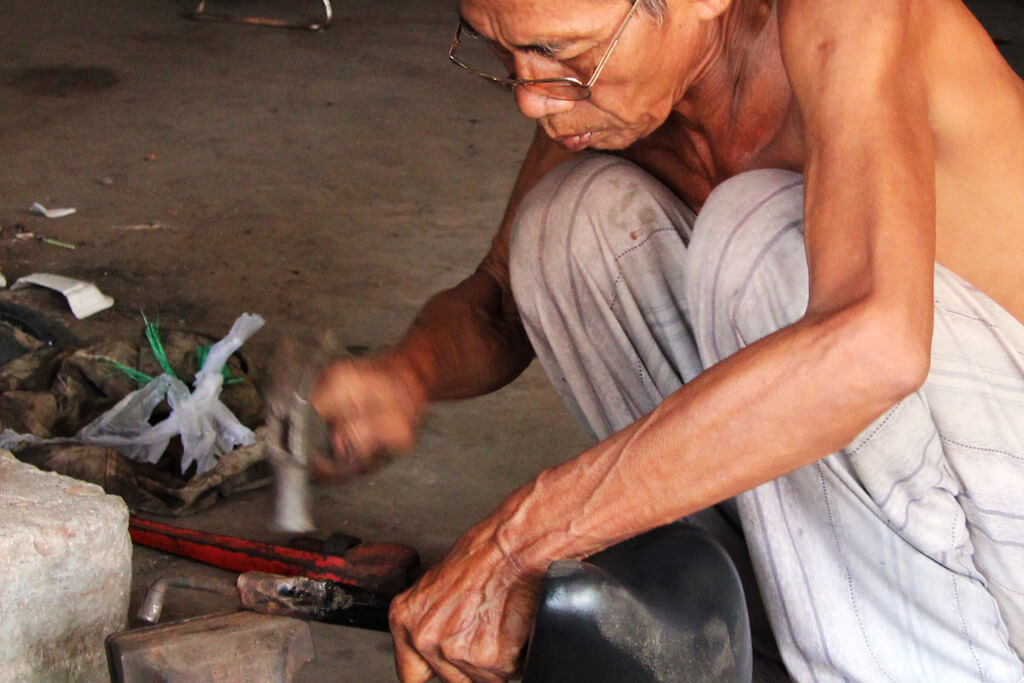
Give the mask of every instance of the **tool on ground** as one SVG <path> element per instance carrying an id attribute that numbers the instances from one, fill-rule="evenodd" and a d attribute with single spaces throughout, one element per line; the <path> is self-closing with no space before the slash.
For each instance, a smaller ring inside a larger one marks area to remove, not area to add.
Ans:
<path id="1" fill-rule="evenodd" d="M 327 28 L 331 25 L 333 18 L 332 6 L 330 0 L 322 0 L 324 15 L 323 21 L 291 22 L 284 20 L 258 16 L 238 16 L 220 13 L 210 13 L 206 7 L 206 0 L 200 0 L 198 5 L 188 17 L 194 19 L 202 19 L 259 25 L 263 26 L 310 30 L 319 30 Z"/>
<path id="2" fill-rule="evenodd" d="M 152 683 L 156 681 L 258 681 L 262 683 L 289 683 L 301 667 L 315 658 L 310 623 L 298 619 L 241 611 L 237 612 L 206 615 L 168 624 L 152 626 L 110 635 L 106 640 L 107 660 L 112 683 Z"/>
<path id="3" fill-rule="evenodd" d="M 214 566 L 239 572 L 257 571 L 288 576 L 301 576 L 343 584 L 351 588 L 389 595 L 394 595 L 409 587 L 418 575 L 420 564 L 418 553 L 410 547 L 391 543 L 363 543 L 353 537 L 335 536 L 324 542 L 309 540 L 307 548 L 297 548 L 188 529 L 145 520 L 132 516 L 129 523 L 129 532 L 134 543 L 202 562 Z"/>
<path id="4" fill-rule="evenodd" d="M 236 584 L 241 603 L 248 609 L 263 613 L 290 616 L 321 622 L 385 632 L 389 631 L 388 612 L 392 596 L 363 590 L 335 582 L 311 579 L 304 577 L 285 577 L 257 572 L 248 572 L 240 575 Z"/>
<path id="5" fill-rule="evenodd" d="M 387 614 L 392 596 L 409 585 L 420 563 L 414 550 L 392 544 L 361 544 L 357 538 L 339 535 L 321 543 L 306 539 L 313 549 L 292 548 L 168 526 L 132 517 L 129 527 L 134 542 L 243 573 L 225 578 L 196 575 L 165 575 L 153 583 L 138 611 L 137 618 L 150 626 L 108 636 L 106 644 L 111 680 L 117 683 L 150 683 L 154 681 L 246 680 L 289 683 L 302 665 L 314 658 L 308 620 L 387 632 Z M 208 615 L 157 626 L 169 588 L 185 588 L 233 596 L 246 611 Z M 249 570 L 253 567 L 269 568 L 292 575 Z M 302 573 L 321 578 L 294 575 Z"/>
<path id="6" fill-rule="evenodd" d="M 214 578 L 186 575 L 165 575 L 152 584 L 136 615 L 139 620 L 149 625 L 159 621 L 169 587 L 195 589 L 235 597 L 244 609 L 263 614 L 294 617 L 302 619 L 384 632 L 388 631 L 388 609 L 393 596 L 331 581 L 250 571 L 231 578 Z"/>
<path id="7" fill-rule="evenodd" d="M 720 683 L 750 681 L 754 656 L 745 598 L 739 575 L 724 549 L 703 530 L 684 524 L 670 524 L 612 547 L 584 561 L 568 560 L 553 563 L 545 576 L 521 680 L 534 683 L 586 680 L 595 682 L 680 683 L 697 680 Z M 299 617 L 303 619 L 387 631 L 387 611 L 391 596 L 327 580 L 248 572 L 230 580 L 195 577 L 165 577 L 153 585 L 138 616 L 149 623 L 158 619 L 168 587 L 177 586 L 234 595 L 245 609 L 262 613 L 258 618 Z M 237 652 L 227 643 L 224 658 L 241 666 Z M 288 680 L 280 678 L 245 676 L 231 680 Z M 115 651 L 108 638 L 108 652 L 113 670 Z M 173 647 L 151 639 L 154 649 Z M 150 679 L 114 678 L 127 683 Z M 128 640 L 129 633 L 113 637 Z"/>
<path id="8" fill-rule="evenodd" d="M 135 616 L 148 626 L 108 636 L 106 646 L 111 679 L 115 683 L 150 683 L 154 681 L 190 681 L 229 680 L 289 683 L 301 666 L 314 658 L 309 620 L 386 632 L 388 628 L 388 609 L 395 592 L 408 586 L 412 573 L 404 571 L 415 551 L 377 543 L 376 550 L 400 550 L 402 571 L 376 572 L 383 564 L 352 562 L 351 552 L 360 550 L 358 539 L 347 537 L 334 542 L 345 549 L 340 557 L 226 537 L 179 529 L 171 533 L 165 526 L 134 519 L 129 523 L 133 539 L 157 542 L 161 548 L 230 568 L 249 565 L 282 566 L 340 578 L 344 581 L 248 571 L 226 578 L 197 575 L 166 574 L 152 584 Z M 235 597 L 246 611 L 207 615 L 158 626 L 169 588 L 187 588 Z"/>
<path id="9" fill-rule="evenodd" d="M 205 681 L 212 680 L 289 682 L 301 666 L 315 658 L 308 620 L 387 632 L 387 611 L 392 596 L 330 581 L 246 571 L 236 577 L 225 578 L 190 575 L 165 575 L 152 584 L 137 613 L 138 619 L 150 626 L 110 635 L 105 641 L 111 680 L 117 683 L 150 683 L 154 681 Z M 236 597 L 246 611 L 212 614 L 158 626 L 168 591 L 172 587 L 199 590 Z"/>

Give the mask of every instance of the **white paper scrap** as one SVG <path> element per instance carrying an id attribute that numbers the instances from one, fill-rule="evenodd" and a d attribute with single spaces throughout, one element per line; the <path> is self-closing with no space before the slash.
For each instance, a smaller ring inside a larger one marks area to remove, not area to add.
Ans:
<path id="1" fill-rule="evenodd" d="M 112 306 L 114 302 L 113 298 L 103 294 L 94 284 L 87 282 L 54 274 L 36 273 L 18 278 L 10 289 L 15 290 L 34 285 L 58 291 L 65 296 L 74 315 L 80 320 Z"/>
<path id="2" fill-rule="evenodd" d="M 76 213 L 77 209 L 73 208 L 60 208 L 48 209 L 35 201 L 30 208 L 30 211 L 40 214 L 48 218 L 61 218 Z"/>

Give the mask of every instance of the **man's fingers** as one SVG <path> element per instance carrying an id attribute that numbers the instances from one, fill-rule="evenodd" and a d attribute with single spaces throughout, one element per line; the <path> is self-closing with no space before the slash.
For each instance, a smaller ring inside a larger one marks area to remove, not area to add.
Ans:
<path id="1" fill-rule="evenodd" d="M 392 625 L 395 650 L 396 671 L 399 679 L 402 683 L 425 683 L 434 677 L 434 671 L 427 662 L 408 642 L 408 632 L 401 628 Z"/>
<path id="2" fill-rule="evenodd" d="M 311 469 L 315 475 L 327 478 L 347 477 L 372 470 L 388 461 L 391 455 L 407 451 L 414 445 L 417 411 L 407 385 L 381 361 L 347 360 L 330 363 L 323 371 L 310 396 L 310 404 L 330 429 L 334 453 L 311 458 Z"/>
<path id="3" fill-rule="evenodd" d="M 436 677 L 447 683 L 472 683 L 476 680 L 486 680 L 490 678 L 474 678 L 468 675 L 462 670 L 439 655 L 427 658 L 422 655 L 411 646 L 405 645 L 405 652 L 399 656 L 399 647 L 396 640 L 396 670 L 401 683 L 424 683 Z"/>
<path id="4" fill-rule="evenodd" d="M 316 451 L 310 455 L 309 464 L 310 470 L 315 477 L 330 478 L 343 477 L 359 473 L 364 470 L 367 457 L 358 453 L 353 443 L 342 430 L 332 430 L 330 437 L 331 448 L 326 451 Z"/>

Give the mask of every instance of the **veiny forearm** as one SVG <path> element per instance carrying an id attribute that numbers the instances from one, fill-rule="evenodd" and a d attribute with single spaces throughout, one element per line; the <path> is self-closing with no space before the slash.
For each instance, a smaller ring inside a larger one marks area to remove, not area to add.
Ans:
<path id="1" fill-rule="evenodd" d="M 527 575 L 540 575 L 552 559 L 585 556 L 644 531 L 675 520 L 796 469 L 846 445 L 858 433 L 924 379 L 895 356 L 864 353 L 886 336 L 886 322 L 864 304 L 820 320 L 808 319 L 765 338 L 716 365 L 668 398 L 652 413 L 565 464 L 546 471 L 528 485 L 511 495 L 488 521 L 496 542 L 507 556 Z"/>

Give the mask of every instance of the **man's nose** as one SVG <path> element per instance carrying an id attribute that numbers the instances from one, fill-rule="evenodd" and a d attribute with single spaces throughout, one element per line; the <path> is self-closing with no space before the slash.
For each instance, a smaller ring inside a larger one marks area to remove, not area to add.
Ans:
<path id="1" fill-rule="evenodd" d="M 517 86 L 515 90 L 517 105 L 522 114 L 528 118 L 537 119 L 567 111 L 574 106 L 573 102 L 554 98 L 547 95 L 541 87 L 528 86 Z M 527 79 L 547 78 L 551 76 L 536 59 L 516 55 L 515 72 L 520 78 Z"/>
<path id="2" fill-rule="evenodd" d="M 538 120 L 547 116 L 567 111 L 574 106 L 574 102 L 553 98 L 548 95 L 540 88 L 528 86 L 517 86 L 515 90 L 517 105 L 521 113 L 528 118 Z"/>

